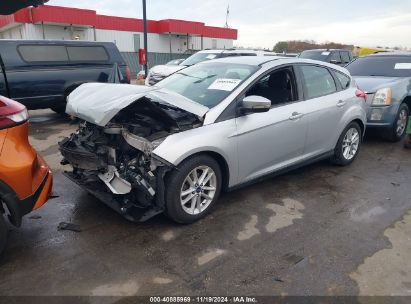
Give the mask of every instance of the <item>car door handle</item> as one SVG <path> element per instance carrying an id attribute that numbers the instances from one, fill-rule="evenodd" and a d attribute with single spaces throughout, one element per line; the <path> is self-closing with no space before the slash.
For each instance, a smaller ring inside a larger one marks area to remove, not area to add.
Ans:
<path id="1" fill-rule="evenodd" d="M 346 102 L 342 100 L 341 100 L 337 103 L 337 107 L 339 107 L 340 108 L 345 106 L 346 104 Z"/>
<path id="2" fill-rule="evenodd" d="M 291 116 L 290 115 L 289 119 L 295 121 L 293 120 L 297 120 L 303 117 L 303 114 L 297 112 L 293 112 Z"/>

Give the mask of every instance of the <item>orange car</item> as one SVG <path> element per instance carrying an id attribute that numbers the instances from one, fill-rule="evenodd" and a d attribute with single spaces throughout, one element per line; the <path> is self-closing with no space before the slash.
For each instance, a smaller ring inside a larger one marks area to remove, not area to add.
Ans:
<path id="1" fill-rule="evenodd" d="M 4 216 L 7 214 L 10 223 L 17 227 L 21 226 L 22 217 L 28 213 L 42 206 L 47 200 L 50 194 L 52 187 L 52 173 L 44 161 L 30 145 L 28 139 L 28 113 L 25 107 L 19 103 L 10 99 L 0 96 L 0 254 L 4 248 L 6 242 L 7 230 Z"/>

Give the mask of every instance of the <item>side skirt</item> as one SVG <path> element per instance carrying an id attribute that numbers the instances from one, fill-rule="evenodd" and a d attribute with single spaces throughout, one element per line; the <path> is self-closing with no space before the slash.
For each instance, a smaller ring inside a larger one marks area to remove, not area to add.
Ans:
<path id="1" fill-rule="evenodd" d="M 230 192 L 247 186 L 252 185 L 265 180 L 281 175 L 294 170 L 320 161 L 326 159 L 331 158 L 334 154 L 334 150 L 330 150 L 332 151 L 326 152 L 324 153 L 312 158 L 292 165 L 287 167 L 257 178 L 228 188 L 226 192 Z"/>

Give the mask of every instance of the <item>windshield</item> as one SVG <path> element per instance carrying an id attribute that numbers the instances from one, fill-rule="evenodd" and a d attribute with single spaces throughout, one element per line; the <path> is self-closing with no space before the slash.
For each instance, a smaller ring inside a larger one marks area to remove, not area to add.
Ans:
<path id="1" fill-rule="evenodd" d="M 215 59 L 219 57 L 220 53 L 196 53 L 185 60 L 180 64 L 183 65 L 190 66 L 205 61 Z"/>
<path id="2" fill-rule="evenodd" d="M 156 86 L 170 90 L 209 108 L 216 106 L 232 92 L 237 86 L 253 74 L 259 67 L 242 64 L 232 64 L 213 62 L 215 63 L 209 63 L 196 65 L 180 71 L 157 83 Z"/>
<path id="3" fill-rule="evenodd" d="M 388 56 L 372 56 L 359 58 L 348 65 L 346 67 L 350 72 L 352 76 L 374 76 L 397 77 L 411 77 L 411 56 Z"/>
<path id="4" fill-rule="evenodd" d="M 314 50 L 310 50 L 312 51 L 304 51 L 301 53 L 299 57 L 305 59 L 309 59 L 322 61 L 326 61 L 326 60 L 331 53 L 329 52 L 331 51 Z"/>

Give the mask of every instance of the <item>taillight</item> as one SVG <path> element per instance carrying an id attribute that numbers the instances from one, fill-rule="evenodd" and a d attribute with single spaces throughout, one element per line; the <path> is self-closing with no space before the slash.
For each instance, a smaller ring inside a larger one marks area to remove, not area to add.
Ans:
<path id="1" fill-rule="evenodd" d="M 131 72 L 128 66 L 126 66 L 126 71 L 125 71 L 126 73 L 126 77 L 129 84 L 131 80 Z"/>
<path id="2" fill-rule="evenodd" d="M 365 103 L 367 99 L 367 95 L 362 90 L 358 89 L 356 91 L 356 96 L 364 99 Z"/>
<path id="3" fill-rule="evenodd" d="M 5 97 L 0 96 L 0 129 L 10 128 L 20 124 L 28 120 L 29 115 L 25 106 L 15 101 Z"/>

